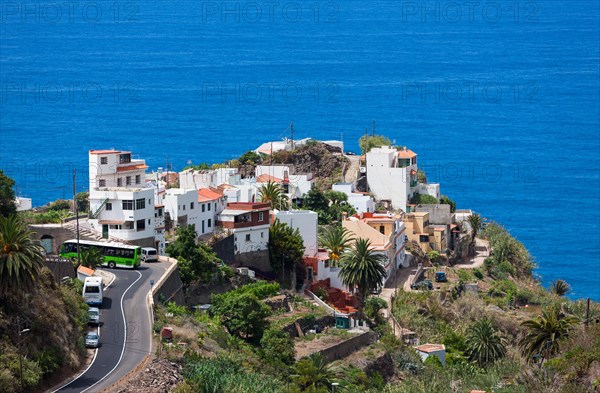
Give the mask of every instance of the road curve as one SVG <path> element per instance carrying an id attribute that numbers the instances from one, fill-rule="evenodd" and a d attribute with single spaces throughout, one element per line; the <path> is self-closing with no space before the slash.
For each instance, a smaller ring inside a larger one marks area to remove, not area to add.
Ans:
<path id="1" fill-rule="evenodd" d="M 75 379 L 53 391 L 57 393 L 71 393 L 96 392 L 112 385 L 128 372 L 137 366 L 152 350 L 150 314 L 147 305 L 147 296 L 151 280 L 156 282 L 168 267 L 168 263 L 157 262 L 150 264 L 143 264 L 138 270 L 114 269 L 110 271 L 117 277 L 105 293 L 104 300 L 101 310 L 100 344 L 90 365 L 79 375 Z"/>

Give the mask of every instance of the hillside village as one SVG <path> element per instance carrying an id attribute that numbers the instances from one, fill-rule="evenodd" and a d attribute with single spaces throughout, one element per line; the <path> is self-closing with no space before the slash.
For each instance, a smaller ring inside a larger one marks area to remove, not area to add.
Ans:
<path id="1" fill-rule="evenodd" d="M 456 209 L 456 204 L 441 192 L 441 184 L 427 182 L 426 174 L 419 169 L 418 154 L 404 146 L 392 146 L 386 137 L 373 135 L 361 138 L 361 156 L 345 151 L 341 141 L 288 140 L 268 142 L 227 163 L 190 165 L 177 173 L 168 167 L 150 171 L 144 159 L 134 158 L 138 152 L 115 150 L 89 150 L 89 194 L 81 204 L 81 215 L 49 223 L 32 220 L 38 212 L 23 212 L 31 230 L 48 255 L 60 259 L 61 245 L 78 233 L 82 240 L 127 244 L 156 249 L 161 260 L 173 264 L 167 275 L 152 287 L 154 344 L 155 352 L 109 390 L 113 392 L 273 392 L 384 391 L 388 392 L 445 391 L 487 392 L 572 391 L 576 386 L 600 392 L 600 343 L 596 321 L 600 306 L 564 300 L 569 285 L 548 292 L 533 278 L 534 261 L 525 248 L 500 226 L 469 210 Z M 572 318 L 555 343 L 529 344 L 527 321 L 554 317 L 560 320 L 567 314 Z M 472 345 L 477 335 L 497 340 L 490 352 L 478 352 Z M 570 365 L 566 350 L 586 356 Z M 586 332 L 569 339 L 568 330 Z M 546 373 L 554 372 L 554 391 Z"/>

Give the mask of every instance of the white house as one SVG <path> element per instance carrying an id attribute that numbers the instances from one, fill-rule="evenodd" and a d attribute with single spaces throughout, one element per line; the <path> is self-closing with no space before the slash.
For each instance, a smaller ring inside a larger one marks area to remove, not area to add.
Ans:
<path id="1" fill-rule="evenodd" d="M 348 196 L 348 204 L 352 206 L 358 213 L 373 212 L 375 211 L 375 202 L 371 196 L 367 193 L 355 192 L 353 183 L 337 183 L 332 185 L 332 190 L 344 193 Z"/>
<path id="2" fill-rule="evenodd" d="M 258 251 L 265 251 L 268 249 L 270 218 L 269 214 L 270 210 L 270 203 L 245 203 L 237 202 L 235 203 L 228 203 L 226 208 L 218 215 L 218 225 L 233 232 L 234 236 L 234 252 L 236 255 Z"/>
<path id="3" fill-rule="evenodd" d="M 32 207 L 32 200 L 31 198 L 17 197 L 15 198 L 16 210 L 19 211 L 23 211 L 30 210 Z"/>
<path id="4" fill-rule="evenodd" d="M 439 184 L 431 184 L 419 186 L 417 173 L 418 169 L 417 162 L 417 154 L 405 147 L 398 149 L 394 147 L 386 146 L 371 149 L 366 155 L 366 161 L 367 181 L 370 189 L 374 194 L 378 200 L 390 201 L 393 208 L 407 211 L 407 205 L 412 197 L 416 193 L 425 193 L 439 198 Z"/>
<path id="5" fill-rule="evenodd" d="M 258 165 L 255 170 L 257 183 L 265 183 L 269 181 L 282 184 L 284 193 L 291 199 L 300 198 L 311 189 L 315 181 L 313 174 L 296 174 L 293 165 Z"/>
<path id="6" fill-rule="evenodd" d="M 197 191 L 197 195 L 200 213 L 199 222 L 199 227 L 197 227 L 197 233 L 201 236 L 208 234 L 212 234 L 217 225 L 218 215 L 226 208 L 226 197 L 215 189 L 206 188 L 202 188 Z"/>
<path id="7" fill-rule="evenodd" d="M 444 368 L 446 365 L 446 355 L 445 346 L 442 344 L 432 344 L 426 343 L 428 344 L 423 344 L 416 347 L 415 348 L 417 352 L 420 356 L 423 362 L 430 356 L 437 356 Z"/>
<path id="8" fill-rule="evenodd" d="M 90 207 L 91 217 L 89 221 L 91 229 L 102 234 L 103 238 L 114 237 L 138 245 L 158 248 L 159 244 L 165 240 L 156 237 L 155 226 L 155 191 L 152 186 L 148 187 L 145 182 L 145 172 L 147 168 L 145 161 L 140 159 L 133 160 L 129 151 L 109 150 L 90 150 L 89 155 L 89 171 Z"/>
<path id="9" fill-rule="evenodd" d="M 304 256 L 312 257 L 316 255 L 318 251 L 318 214 L 315 212 L 307 210 L 294 210 L 292 211 L 275 211 L 275 218 L 291 227 L 293 229 L 298 229 L 303 241 L 305 247 Z"/>
<path id="10" fill-rule="evenodd" d="M 198 205 L 198 191 L 193 189 L 171 188 L 166 190 L 163 199 L 165 210 L 171 221 L 173 227 L 193 225 L 197 233 L 200 220 L 200 208 Z"/>

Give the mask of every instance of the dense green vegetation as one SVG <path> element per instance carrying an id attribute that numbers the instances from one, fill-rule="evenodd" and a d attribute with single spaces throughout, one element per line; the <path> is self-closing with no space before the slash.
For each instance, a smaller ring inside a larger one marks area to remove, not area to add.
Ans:
<path id="1" fill-rule="evenodd" d="M 303 196 L 302 205 L 302 209 L 311 210 L 318 213 L 318 221 L 319 225 L 327 225 L 333 223 L 339 223 L 345 213 L 349 216 L 356 214 L 356 210 L 352 206 L 347 203 L 348 199 L 347 195 L 343 193 L 334 191 L 328 191 L 324 192 L 315 187 L 314 187 Z"/>
<path id="2" fill-rule="evenodd" d="M 281 283 L 287 288 L 291 288 L 296 284 L 292 280 L 304 254 L 305 247 L 298 228 L 294 229 L 276 219 L 271 225 L 269 229 L 269 240 L 268 244 L 270 263 L 278 278 L 281 278 Z"/>
<path id="3" fill-rule="evenodd" d="M 370 151 L 373 147 L 391 146 L 391 142 L 390 139 L 382 135 L 363 135 L 359 140 L 359 146 L 363 155 Z"/>
<path id="4" fill-rule="evenodd" d="M 14 180 L 9 177 L 0 169 L 0 216 L 5 217 L 16 213 L 16 206 L 14 189 L 13 188 L 15 183 Z"/>

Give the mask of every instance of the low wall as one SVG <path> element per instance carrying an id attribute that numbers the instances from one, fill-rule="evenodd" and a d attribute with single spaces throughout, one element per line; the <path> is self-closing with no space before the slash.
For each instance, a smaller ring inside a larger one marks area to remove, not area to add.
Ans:
<path id="1" fill-rule="evenodd" d="M 231 263 L 235 260 L 234 245 L 235 239 L 233 234 L 226 237 L 214 243 L 211 247 L 218 257 L 226 263 Z"/>
<path id="2" fill-rule="evenodd" d="M 243 253 L 235 255 L 234 261 L 236 266 L 243 266 L 257 269 L 264 272 L 272 272 L 273 270 L 270 263 L 268 250 L 262 250 L 260 251 L 256 251 Z"/>
<path id="3" fill-rule="evenodd" d="M 331 362 L 345 357 L 364 347 L 377 341 L 377 333 L 369 331 L 356 336 L 325 349 L 319 351 L 327 362 Z"/>
<path id="4" fill-rule="evenodd" d="M 174 302 L 179 305 L 185 305 L 185 301 L 183 291 L 183 284 L 180 276 L 176 259 L 167 257 L 160 256 L 158 260 L 170 262 L 171 265 L 159 280 L 152 286 L 152 299 L 154 303 L 159 303 Z"/>
<path id="5" fill-rule="evenodd" d="M 56 281 L 58 282 L 64 277 L 76 278 L 77 276 L 76 271 L 71 262 L 57 258 L 46 258 L 43 263 L 46 267 L 50 269 L 52 272 Z"/>

